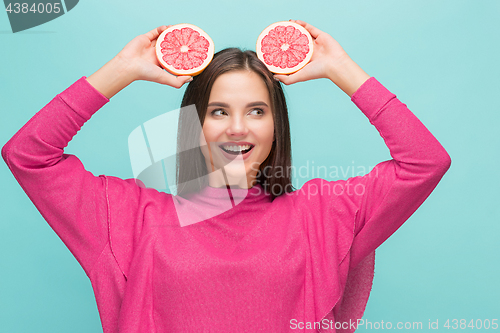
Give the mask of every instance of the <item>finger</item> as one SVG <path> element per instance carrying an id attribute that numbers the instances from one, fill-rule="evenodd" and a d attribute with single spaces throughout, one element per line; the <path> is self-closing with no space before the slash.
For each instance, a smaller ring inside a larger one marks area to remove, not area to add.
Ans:
<path id="1" fill-rule="evenodd" d="M 294 22 L 299 24 L 302 26 L 310 33 L 312 37 L 316 39 L 322 32 L 322 31 L 307 23 L 303 21 L 299 20 L 291 20 L 294 21 Z"/>
<path id="2" fill-rule="evenodd" d="M 177 80 L 182 82 L 181 86 L 186 83 L 193 81 L 193 77 L 191 76 L 177 76 L 176 78 Z"/>
<path id="3" fill-rule="evenodd" d="M 173 87 L 178 88 L 182 87 L 185 83 L 192 81 L 192 77 L 190 76 L 177 76 L 177 77 L 159 68 L 157 69 L 161 72 L 158 76 L 158 77 L 153 81 L 161 84 L 168 85 Z"/>
<path id="4" fill-rule="evenodd" d="M 309 80 L 309 77 L 305 74 L 299 70 L 298 72 L 288 75 L 282 75 L 278 74 L 274 75 L 275 79 L 279 80 L 280 81 L 286 85 L 289 85 L 294 83 L 301 82 Z"/>
<path id="5" fill-rule="evenodd" d="M 156 29 L 160 29 L 160 34 L 165 30 L 173 26 L 174 25 L 169 25 L 165 26 L 162 26 Z M 151 40 L 151 46 L 154 47 L 156 46 L 157 41 L 157 37 L 153 40 Z"/>
<path id="6" fill-rule="evenodd" d="M 167 26 L 163 25 L 163 26 L 158 27 L 152 30 L 145 34 L 148 38 L 151 42 L 152 41 L 158 38 L 158 37 L 161 33 L 162 32 L 166 29 L 167 29 Z"/>

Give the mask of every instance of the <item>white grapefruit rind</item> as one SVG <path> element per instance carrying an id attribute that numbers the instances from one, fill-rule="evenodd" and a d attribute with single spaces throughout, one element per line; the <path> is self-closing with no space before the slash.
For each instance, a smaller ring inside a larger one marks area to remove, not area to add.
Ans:
<path id="1" fill-rule="evenodd" d="M 280 21 L 270 25 L 262 31 L 257 40 L 256 47 L 256 52 L 258 57 L 266 66 L 272 72 L 278 74 L 291 74 L 298 71 L 306 65 L 310 60 L 313 54 L 313 41 L 311 36 L 309 32 L 302 26 L 296 23 L 288 21 Z M 264 37 L 268 35 L 269 31 L 275 28 L 277 26 L 292 26 L 297 29 L 301 32 L 306 35 L 309 41 L 310 49 L 305 59 L 293 68 L 282 68 L 271 65 L 265 63 L 262 51 L 261 50 L 261 42 Z"/>
<path id="2" fill-rule="evenodd" d="M 206 68 L 213 58 L 214 54 L 214 44 L 212 40 L 208 34 L 200 28 L 191 24 L 183 23 L 174 25 L 168 28 L 161 33 L 157 40 L 155 48 L 157 59 L 161 66 L 174 75 L 184 75 L 195 76 L 199 74 Z M 178 69 L 168 64 L 162 59 L 163 55 L 161 51 L 161 44 L 164 40 L 166 34 L 176 29 L 181 29 L 186 27 L 190 28 L 196 31 L 202 36 L 207 39 L 209 43 L 209 47 L 207 53 L 207 57 L 201 65 L 192 69 L 188 70 L 184 70 Z"/>

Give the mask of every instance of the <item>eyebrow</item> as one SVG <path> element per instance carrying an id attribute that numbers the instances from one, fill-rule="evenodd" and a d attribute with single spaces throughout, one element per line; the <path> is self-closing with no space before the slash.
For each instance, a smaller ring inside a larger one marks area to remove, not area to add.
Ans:
<path id="1" fill-rule="evenodd" d="M 269 107 L 268 104 L 262 101 L 255 101 L 257 102 L 252 102 L 247 104 L 246 107 L 250 107 L 261 106 Z M 230 108 L 229 104 L 221 102 L 212 102 L 208 104 L 209 107 L 213 106 L 220 107 Z"/>

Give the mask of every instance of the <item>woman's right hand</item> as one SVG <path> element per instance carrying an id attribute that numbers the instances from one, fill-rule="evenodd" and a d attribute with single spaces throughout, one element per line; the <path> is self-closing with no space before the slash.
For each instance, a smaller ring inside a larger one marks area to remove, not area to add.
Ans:
<path id="1" fill-rule="evenodd" d="M 171 26 L 160 26 L 145 34 L 137 36 L 126 45 L 116 56 L 97 71 L 87 78 L 87 81 L 96 89 L 109 99 L 131 83 L 136 80 L 143 80 L 155 82 L 177 88 L 181 88 L 183 84 L 192 80 L 192 76 L 175 76 L 162 69 L 156 57 L 155 47 L 158 36 L 166 29 Z"/>
<path id="2" fill-rule="evenodd" d="M 118 53 L 117 57 L 127 64 L 128 70 L 132 76 L 133 80 L 143 80 L 155 82 L 171 86 L 179 89 L 184 83 L 188 82 L 193 78 L 190 76 L 174 76 L 163 69 L 157 59 L 156 54 L 155 47 L 158 36 L 166 29 L 172 25 L 167 26 L 163 25 L 150 31 L 148 33 L 137 36 L 132 40 Z"/>

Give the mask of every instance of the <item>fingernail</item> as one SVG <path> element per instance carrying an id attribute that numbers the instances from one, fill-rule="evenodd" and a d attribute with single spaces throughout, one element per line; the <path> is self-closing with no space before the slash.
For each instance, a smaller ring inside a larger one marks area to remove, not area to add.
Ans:
<path id="1" fill-rule="evenodd" d="M 280 81 L 278 77 L 274 76 L 273 76 L 276 81 Z"/>
<path id="2" fill-rule="evenodd" d="M 193 81 L 193 77 L 190 77 L 190 78 L 186 80 L 186 82 L 190 82 Z"/>

